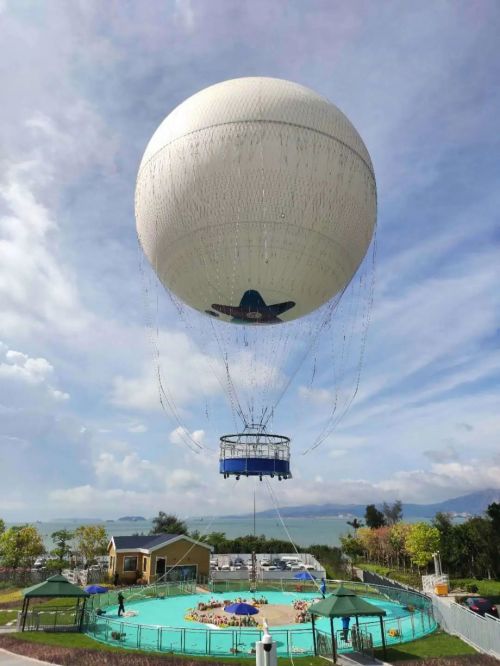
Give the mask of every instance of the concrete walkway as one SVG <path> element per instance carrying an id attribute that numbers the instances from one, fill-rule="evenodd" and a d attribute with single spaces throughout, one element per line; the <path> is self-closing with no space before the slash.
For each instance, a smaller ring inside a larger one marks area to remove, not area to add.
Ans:
<path id="1" fill-rule="evenodd" d="M 0 666 L 33 666 L 37 664 L 40 665 L 56 666 L 56 665 L 30 658 L 12 653 L 0 648 Z"/>

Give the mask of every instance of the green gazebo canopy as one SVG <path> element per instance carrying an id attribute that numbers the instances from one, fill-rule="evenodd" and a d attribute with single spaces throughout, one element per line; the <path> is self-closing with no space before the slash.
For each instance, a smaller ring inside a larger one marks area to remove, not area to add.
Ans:
<path id="1" fill-rule="evenodd" d="M 382 616 L 386 615 L 386 611 L 366 601 L 359 597 L 353 591 L 341 586 L 328 597 L 310 606 L 309 613 L 313 615 L 318 615 L 332 618 L 348 616 Z"/>
<path id="2" fill-rule="evenodd" d="M 54 575 L 43 582 L 28 588 L 23 591 L 24 598 L 53 597 L 86 598 L 91 596 L 81 588 L 71 583 L 63 575 Z"/>

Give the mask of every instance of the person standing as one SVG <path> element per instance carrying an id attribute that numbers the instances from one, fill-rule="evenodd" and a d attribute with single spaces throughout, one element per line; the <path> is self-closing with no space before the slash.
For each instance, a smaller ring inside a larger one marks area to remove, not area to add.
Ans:
<path id="1" fill-rule="evenodd" d="M 341 618 L 342 622 L 342 635 L 344 642 L 348 642 L 350 618 L 349 616 L 345 616 Z"/>
<path id="2" fill-rule="evenodd" d="M 118 614 L 119 618 L 125 611 L 124 604 L 124 596 L 121 590 L 118 594 L 118 601 L 119 605 L 118 610 Z"/>

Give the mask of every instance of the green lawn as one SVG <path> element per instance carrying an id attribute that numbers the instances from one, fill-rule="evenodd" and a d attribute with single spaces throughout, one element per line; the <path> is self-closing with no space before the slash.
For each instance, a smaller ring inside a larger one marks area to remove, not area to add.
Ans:
<path id="1" fill-rule="evenodd" d="M 496 580 L 488 580 L 486 579 L 480 580 L 469 578 L 464 579 L 451 579 L 450 584 L 452 588 L 461 588 L 467 591 L 471 585 L 476 585 L 479 590 L 477 594 L 490 598 L 496 603 L 500 604 L 500 581 Z"/>
<path id="2" fill-rule="evenodd" d="M 398 569 L 370 563 L 363 563 L 356 566 L 362 569 L 373 572 L 411 586 L 417 589 L 421 589 L 421 576 L 415 572 L 405 571 Z"/>
<path id="3" fill-rule="evenodd" d="M 83 634 L 74 633 L 65 633 L 23 632 L 25 633 L 9 635 L 14 639 L 38 644 L 80 649 L 86 649 L 124 654 L 141 654 L 159 657 L 163 656 L 166 660 L 171 659 L 171 655 L 161 655 L 160 653 L 118 648 L 98 642 Z M 238 655 L 237 661 L 234 657 L 226 658 L 215 656 L 203 656 L 179 655 L 175 654 L 176 658 L 180 658 L 190 662 L 197 661 L 225 662 L 234 664 L 240 661 L 255 663 L 255 656 Z M 283 658 L 278 659 L 278 666 L 324 666 L 325 662 L 321 657 L 294 657 L 293 662 L 289 659 Z"/>
<path id="4" fill-rule="evenodd" d="M 460 579 L 450 578 L 450 585 L 451 589 L 460 588 L 468 591 L 469 586 L 476 585 L 478 588 L 478 594 L 490 598 L 496 603 L 500 603 L 500 580 L 488 580 L 486 579 L 480 580 L 469 578 Z M 421 590 L 421 576 L 414 572 L 405 571 L 398 569 L 370 563 L 358 564 L 359 568 L 371 571 L 416 588 Z"/>
<path id="5" fill-rule="evenodd" d="M 420 640 L 388 648 L 387 655 L 387 660 L 393 662 L 414 659 L 461 656 L 477 654 L 472 648 L 457 638 L 442 632 L 438 632 Z M 125 654 L 130 654 L 132 651 L 100 643 L 83 634 L 51 634 L 40 632 L 26 632 L 22 634 L 15 634 L 11 636 L 20 641 L 71 648 L 77 648 Z M 318 657 L 294 657 L 293 662 L 294 666 L 324 666 L 325 661 Z M 213 656 L 201 657 L 196 656 L 196 661 L 213 661 L 235 663 L 235 658 L 222 658 Z M 279 666 L 292 666 L 291 660 L 284 658 L 279 658 Z M 254 662 L 255 657 L 238 655 L 238 661 Z M 175 655 L 189 661 L 193 661 L 193 657 L 188 655 Z M 162 656 L 157 653 L 133 651 L 136 654 L 144 654 Z M 382 650 L 377 650 L 376 656 L 383 658 Z M 164 655 L 167 660 L 168 655 Z"/>
<path id="6" fill-rule="evenodd" d="M 0 626 L 2 626 L 17 618 L 17 609 L 9 610 L 1 610 L 0 608 Z"/>
<path id="7" fill-rule="evenodd" d="M 392 662 L 416 659 L 463 656 L 477 653 L 474 649 L 457 637 L 439 631 L 434 633 L 427 637 L 397 646 L 392 646 L 387 649 L 387 661 Z M 382 650 L 376 650 L 376 656 L 382 660 L 383 654 Z"/>
<path id="8" fill-rule="evenodd" d="M 35 608 L 40 611 L 46 608 L 56 608 L 58 609 L 67 607 L 74 608 L 76 600 L 72 599 L 58 598 L 59 599 L 48 600 L 44 600 L 38 603 L 34 602 L 35 601 L 30 602 L 30 608 Z M 16 617 L 16 612 L 22 608 L 22 602 L 20 599 L 16 604 L 6 609 L 4 608 L 0 608 L 0 626 L 6 624 Z"/>

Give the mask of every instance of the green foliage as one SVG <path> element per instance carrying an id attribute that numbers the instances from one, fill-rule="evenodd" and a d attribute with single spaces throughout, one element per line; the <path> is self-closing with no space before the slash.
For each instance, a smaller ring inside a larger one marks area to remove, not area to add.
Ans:
<path id="1" fill-rule="evenodd" d="M 371 504 L 372 505 L 367 505 L 365 512 L 365 523 L 368 528 L 375 529 L 381 527 L 385 525 L 385 519 L 383 513 L 377 509 L 375 505 Z"/>
<path id="2" fill-rule="evenodd" d="M 450 580 L 450 584 L 453 589 L 459 588 L 468 591 L 472 591 L 471 588 L 476 586 L 478 595 L 490 598 L 495 604 L 500 604 L 500 580 L 495 580 L 468 578 L 454 578 Z"/>
<path id="3" fill-rule="evenodd" d="M 334 579 L 343 578 L 345 575 L 345 564 L 342 557 L 342 550 L 337 547 L 332 547 L 324 545 L 312 545 L 305 549 L 304 550 L 311 553 L 325 569 L 327 578 Z"/>
<path id="4" fill-rule="evenodd" d="M 190 538 L 191 538 L 196 541 L 201 542 L 205 542 L 206 544 L 206 535 L 201 534 L 198 530 L 193 530 L 193 531 L 189 533 Z"/>
<path id="5" fill-rule="evenodd" d="M 4 520 L 0 518 L 0 535 L 4 533 L 5 531 L 5 524 Z"/>
<path id="6" fill-rule="evenodd" d="M 439 550 L 440 540 L 440 534 L 438 529 L 428 523 L 422 521 L 412 524 L 405 540 L 405 549 L 410 555 L 412 562 L 419 567 L 424 567 L 431 561 L 435 552 Z"/>
<path id="7" fill-rule="evenodd" d="M 27 568 L 32 567 L 37 557 L 44 553 L 45 549 L 41 535 L 35 527 L 30 525 L 23 526 L 14 526 L 6 530 L 0 536 L 0 559 L 3 566 L 15 569 L 20 567 Z"/>
<path id="8" fill-rule="evenodd" d="M 74 533 L 74 538 L 76 542 L 76 549 L 84 559 L 87 565 L 93 561 L 97 556 L 106 554 L 109 539 L 104 527 L 99 525 L 82 525 L 77 528 Z"/>
<path id="9" fill-rule="evenodd" d="M 342 551 L 354 562 L 363 555 L 364 550 L 362 545 L 359 539 L 351 534 L 347 534 L 340 537 Z"/>
<path id="10" fill-rule="evenodd" d="M 160 510 L 158 514 L 153 520 L 153 527 L 150 533 L 151 535 L 160 534 L 188 534 L 188 529 L 186 523 L 172 514 L 167 514 Z"/>
<path id="11" fill-rule="evenodd" d="M 51 536 L 52 541 L 55 543 L 56 547 L 51 551 L 51 555 L 56 559 L 52 560 L 47 563 L 52 568 L 60 572 L 68 565 L 68 561 L 71 551 L 70 541 L 75 537 L 73 532 L 65 529 L 61 529 L 52 533 Z"/>
<path id="12" fill-rule="evenodd" d="M 357 566 L 368 571 L 373 571 L 373 572 L 417 589 L 421 589 L 421 578 L 420 574 L 408 570 L 404 571 L 393 567 L 384 566 L 371 563 L 367 563 L 363 562 Z"/>
<path id="13" fill-rule="evenodd" d="M 401 500 L 396 500 L 392 505 L 385 502 L 383 504 L 383 509 L 382 509 L 386 525 L 390 526 L 394 525 L 402 520 L 403 514 L 402 504 Z"/>
<path id="14" fill-rule="evenodd" d="M 500 503 L 493 503 L 488 506 L 486 513 L 490 520 L 491 518 L 493 530 L 496 536 L 500 538 Z"/>
<path id="15" fill-rule="evenodd" d="M 453 576 L 462 577 L 500 577 L 500 524 L 497 531 L 497 521 L 500 521 L 500 510 L 499 505 L 492 504 L 488 509 L 486 517 L 474 517 L 463 523 L 454 524 L 449 516 L 445 514 L 436 514 L 433 523 L 440 533 L 440 551 L 443 569 Z"/>

